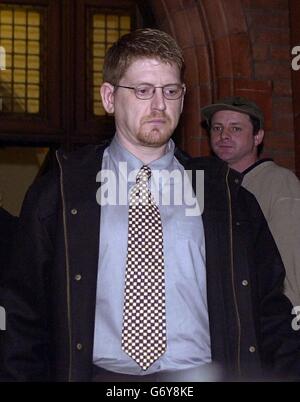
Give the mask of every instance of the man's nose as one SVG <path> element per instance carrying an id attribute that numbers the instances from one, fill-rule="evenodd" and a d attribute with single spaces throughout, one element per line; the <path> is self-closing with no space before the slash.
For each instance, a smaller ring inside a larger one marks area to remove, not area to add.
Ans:
<path id="1" fill-rule="evenodd" d="M 221 131 L 220 132 L 220 137 L 223 141 L 224 140 L 231 138 L 231 133 L 229 128 L 223 127 Z"/>
<path id="2" fill-rule="evenodd" d="M 165 110 L 166 108 L 166 104 L 165 99 L 163 93 L 163 89 L 161 88 L 155 88 L 155 91 L 153 96 L 151 105 L 152 109 L 157 110 Z"/>

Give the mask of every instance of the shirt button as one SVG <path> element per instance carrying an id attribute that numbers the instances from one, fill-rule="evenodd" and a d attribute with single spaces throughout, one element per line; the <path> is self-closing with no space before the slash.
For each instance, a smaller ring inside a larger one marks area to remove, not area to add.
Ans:
<path id="1" fill-rule="evenodd" d="M 81 274 L 76 274 L 74 278 L 75 278 L 76 281 L 80 281 L 82 278 Z"/>
<path id="2" fill-rule="evenodd" d="M 79 352 L 80 351 L 83 349 L 83 345 L 81 343 L 77 343 L 76 348 Z"/>
<path id="3" fill-rule="evenodd" d="M 243 280 L 242 283 L 242 285 L 246 287 L 247 285 L 248 287 L 248 281 L 247 280 Z"/>
<path id="4" fill-rule="evenodd" d="M 72 215 L 76 215 L 78 213 L 77 209 L 72 209 L 71 212 Z"/>
<path id="5" fill-rule="evenodd" d="M 255 346 L 250 346 L 249 349 L 250 353 L 254 353 L 256 350 Z"/>

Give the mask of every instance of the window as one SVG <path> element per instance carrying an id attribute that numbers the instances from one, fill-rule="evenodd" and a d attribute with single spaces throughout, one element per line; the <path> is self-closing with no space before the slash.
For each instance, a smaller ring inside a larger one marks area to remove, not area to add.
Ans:
<path id="1" fill-rule="evenodd" d="M 99 116 L 105 115 L 105 112 L 101 104 L 99 89 L 102 79 L 102 73 L 104 57 L 107 50 L 120 36 L 131 31 L 131 17 L 124 12 L 120 14 L 102 13 L 100 14 L 96 12 L 91 15 L 92 22 L 91 27 L 88 28 L 88 33 L 91 39 L 90 49 L 92 49 L 92 55 L 88 55 L 88 62 L 90 59 L 89 68 L 92 73 L 92 90 L 89 92 L 93 94 L 92 100 L 94 115 Z"/>
<path id="2" fill-rule="evenodd" d="M 102 69 L 105 52 L 110 45 L 122 35 L 139 26 L 143 26 L 143 19 L 138 8 L 139 1 L 129 0 L 83 0 L 69 1 L 39 0 L 4 0 L 0 6 L 0 143 L 8 144 L 45 145 L 63 145 L 69 148 L 77 144 L 106 141 L 113 133 L 114 128 L 113 119 L 105 113 L 101 103 L 99 89 L 102 79 Z"/>
<path id="3" fill-rule="evenodd" d="M 23 6 L 24 7 L 2 4 L 0 7 L 0 40 L 5 58 L 5 69 L 2 70 L 0 79 L 1 103 L 1 111 L 8 113 L 28 113 L 39 114 L 41 106 L 40 101 L 41 85 L 42 83 L 40 70 L 41 58 L 41 26 L 42 12 L 37 7 Z"/>

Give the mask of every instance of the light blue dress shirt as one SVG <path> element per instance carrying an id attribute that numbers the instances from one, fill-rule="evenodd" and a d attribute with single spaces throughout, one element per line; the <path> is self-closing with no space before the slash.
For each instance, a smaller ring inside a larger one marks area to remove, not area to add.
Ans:
<path id="1" fill-rule="evenodd" d="M 178 198 L 172 191 L 177 184 L 184 181 L 185 170 L 174 156 L 174 143 L 170 139 L 165 156 L 148 164 L 152 171 L 150 189 L 159 207 L 163 228 L 164 253 L 165 265 L 167 344 L 166 352 L 147 370 L 143 371 L 134 360 L 121 350 L 122 317 L 123 309 L 123 296 L 127 250 L 128 206 L 125 202 L 131 188 L 135 183 L 135 174 L 144 163 L 121 146 L 115 137 L 104 153 L 102 164 L 103 179 L 103 197 L 99 201 L 101 205 L 100 239 L 94 340 L 93 363 L 104 369 L 121 373 L 136 375 L 149 374 L 163 370 L 173 371 L 192 368 L 211 362 L 211 352 L 207 304 L 205 258 L 205 243 L 202 216 L 187 216 L 185 202 L 179 205 Z M 162 194 L 170 192 L 171 205 L 168 205 L 168 197 L 163 198 Z M 168 180 L 168 173 L 174 173 L 175 180 Z M 117 205 L 108 205 L 107 199 L 111 201 L 116 200 Z M 115 177 L 107 180 L 108 172 Z M 112 197 L 107 196 L 110 188 Z M 188 180 L 188 185 L 191 192 L 191 185 Z M 111 188 L 116 185 L 117 190 Z"/>

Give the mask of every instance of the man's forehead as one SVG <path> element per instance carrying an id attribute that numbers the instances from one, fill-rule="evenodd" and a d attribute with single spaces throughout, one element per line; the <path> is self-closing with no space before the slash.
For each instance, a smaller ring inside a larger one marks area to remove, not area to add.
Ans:
<path id="1" fill-rule="evenodd" d="M 213 114 L 211 121 L 214 123 L 220 122 L 224 122 L 224 121 L 232 123 L 232 124 L 246 122 L 251 122 L 250 117 L 248 114 L 235 111 L 231 110 L 219 110 Z"/>
<path id="2" fill-rule="evenodd" d="M 178 66 L 174 63 L 167 62 L 159 58 L 151 57 L 143 57 L 137 58 L 132 60 L 127 67 L 124 73 L 124 76 L 128 76 L 132 75 L 149 73 L 147 74 L 155 74 L 163 72 L 163 73 L 167 73 L 178 76 L 180 73 Z"/>

